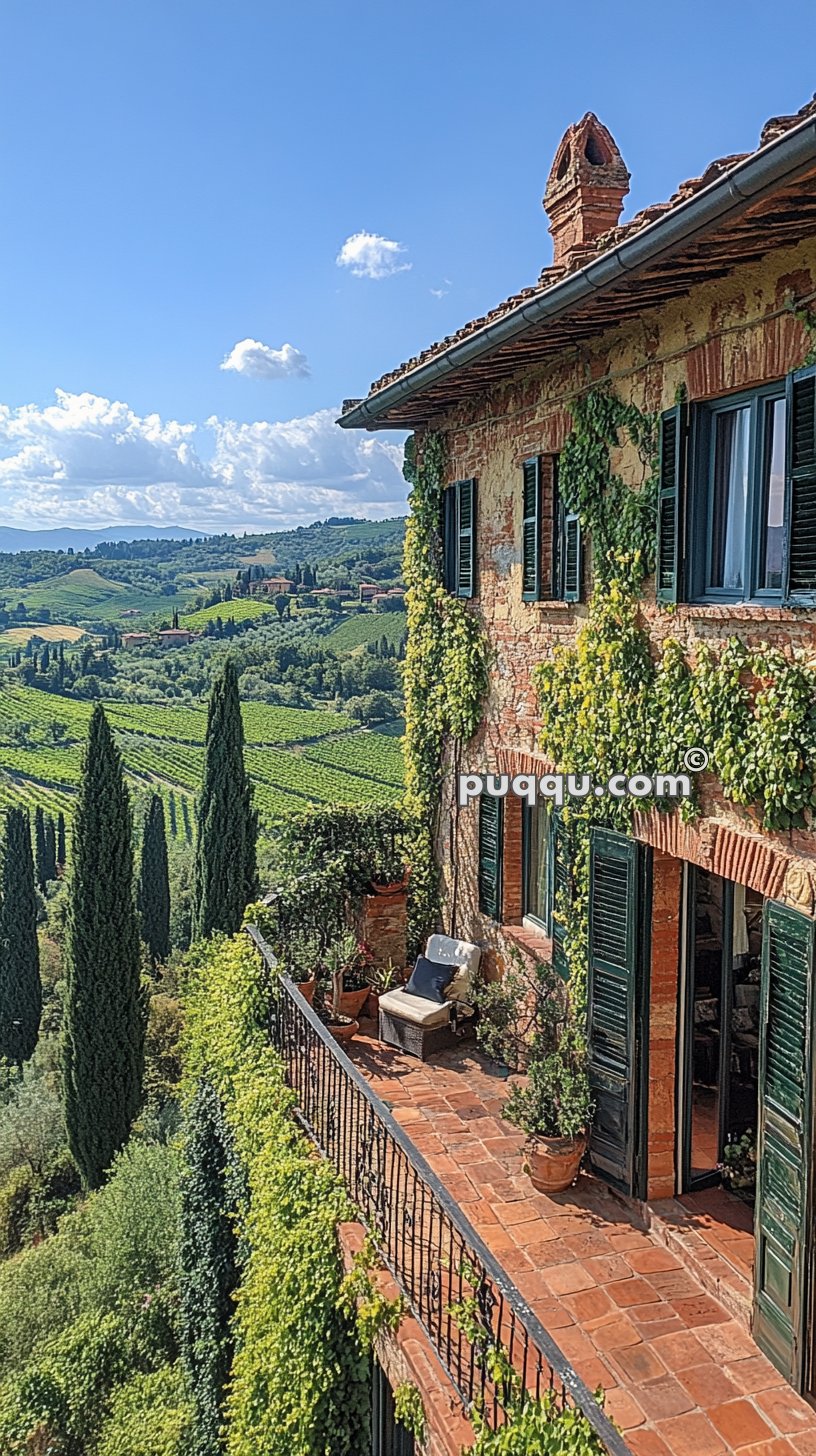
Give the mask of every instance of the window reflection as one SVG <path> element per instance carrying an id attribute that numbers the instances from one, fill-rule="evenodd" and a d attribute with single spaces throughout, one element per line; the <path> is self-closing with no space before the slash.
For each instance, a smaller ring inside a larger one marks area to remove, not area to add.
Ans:
<path id="1" fill-rule="evenodd" d="M 719 412 L 715 415 L 712 542 L 709 586 L 742 593 L 745 550 L 749 472 L 750 407 L 744 406 L 737 409 Z"/>

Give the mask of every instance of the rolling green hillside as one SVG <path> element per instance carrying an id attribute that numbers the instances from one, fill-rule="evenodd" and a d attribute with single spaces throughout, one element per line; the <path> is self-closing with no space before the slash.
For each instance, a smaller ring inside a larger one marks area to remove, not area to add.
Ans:
<path id="1" fill-rule="evenodd" d="M 349 651 L 385 636 L 391 646 L 398 647 L 406 633 L 407 618 L 405 612 L 389 612 L 385 613 L 367 612 L 351 616 L 329 634 L 326 639 L 329 645 L 339 652 Z"/>
<path id="2" fill-rule="evenodd" d="M 242 709 L 247 746 L 246 758 L 263 827 L 267 832 L 288 815 L 313 803 L 393 803 L 402 790 L 402 759 L 398 740 L 371 730 L 360 730 L 347 715 L 333 711 L 284 708 L 250 701 Z M 13 805 L 70 813 L 80 773 L 81 748 L 92 709 L 91 703 L 61 697 L 32 688 L 5 684 L 0 701 L 0 809 Z M 112 703 L 106 705 L 132 787 L 157 791 L 167 800 L 171 831 L 178 837 L 191 837 L 195 797 L 201 780 L 206 708 Z"/>
<path id="3" fill-rule="evenodd" d="M 133 588 L 103 575 L 93 567 L 80 567 L 9 596 L 6 601 L 12 605 L 21 600 L 29 612 L 47 609 L 53 618 L 80 621 L 108 621 L 123 625 L 127 622 L 123 612 L 137 610 L 140 614 L 161 611 L 170 613 L 175 599 L 159 593 Z"/>

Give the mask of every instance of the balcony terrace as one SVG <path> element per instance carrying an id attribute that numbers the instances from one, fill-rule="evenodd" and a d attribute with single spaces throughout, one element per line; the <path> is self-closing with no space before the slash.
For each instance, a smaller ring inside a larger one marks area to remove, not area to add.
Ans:
<path id="1" fill-rule="evenodd" d="M 740 1317 L 739 1257 L 729 1262 L 712 1218 L 667 1205 L 665 1219 L 650 1228 L 640 1208 L 583 1173 L 570 1191 L 552 1196 L 535 1193 L 523 1169 L 524 1136 L 501 1116 L 507 1087 L 499 1069 L 464 1044 L 422 1063 L 378 1042 L 371 1022 L 343 1053 L 289 981 L 281 980 L 272 1030 L 308 1130 L 343 1178 L 386 1263 L 464 1406 L 482 1400 L 491 1423 L 501 1422 L 509 1391 L 491 1378 L 488 1351 L 503 1346 L 527 1391 L 555 1390 L 560 1401 L 583 1409 L 609 1456 L 708 1456 L 736 1452 L 762 1456 L 816 1456 L 816 1415 L 758 1350 Z M 475 1335 L 449 1314 L 451 1307 L 469 1301 L 479 1326 Z M 589 1394 L 600 1386 L 605 1390 L 605 1414 Z M 700 1278 L 689 1264 L 689 1246 L 699 1260 Z"/>

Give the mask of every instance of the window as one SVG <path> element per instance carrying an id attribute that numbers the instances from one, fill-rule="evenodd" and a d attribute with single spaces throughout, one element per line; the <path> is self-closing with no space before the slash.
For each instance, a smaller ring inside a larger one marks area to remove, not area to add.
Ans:
<path id="1" fill-rule="evenodd" d="M 551 805 L 538 801 L 534 806 L 524 803 L 522 807 L 522 906 L 523 918 L 550 936 L 552 929 L 552 902 L 553 894 L 552 871 L 552 820 Z"/>
<path id="2" fill-rule="evenodd" d="M 660 601 L 783 601 L 808 606 L 816 605 L 816 369 L 810 367 L 790 375 L 786 381 L 724 400 L 669 410 L 661 418 L 657 558 L 657 596 Z"/>
<path id="3" fill-rule="evenodd" d="M 443 491 L 443 519 L 442 526 L 443 548 L 443 582 L 445 589 L 460 597 L 469 598 L 475 595 L 476 480 L 466 480 L 455 483 Z"/>
<path id="4" fill-rule="evenodd" d="M 479 853 L 478 886 L 480 911 L 494 921 L 499 921 L 501 917 L 502 895 L 502 860 L 503 800 L 483 793 L 479 800 Z"/>
<path id="5" fill-rule="evenodd" d="M 535 457 L 523 463 L 522 472 L 522 600 L 527 601 L 555 600 L 580 601 L 582 581 L 582 551 L 580 522 L 576 513 L 566 512 L 559 498 L 557 473 L 558 457 L 552 454 Z"/>

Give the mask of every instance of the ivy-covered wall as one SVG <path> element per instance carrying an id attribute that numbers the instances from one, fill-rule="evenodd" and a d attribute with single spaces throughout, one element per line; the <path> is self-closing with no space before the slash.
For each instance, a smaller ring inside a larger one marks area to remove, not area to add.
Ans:
<path id="1" fill-rule="evenodd" d="M 587 550 L 582 603 L 523 603 L 521 592 L 521 464 L 532 455 L 562 451 L 574 428 L 575 401 L 608 393 L 631 419 L 607 455 L 610 477 L 648 500 L 652 467 L 648 442 L 633 424 L 672 406 L 682 391 L 690 399 L 711 398 L 778 379 L 803 363 L 812 345 L 808 328 L 791 306 L 816 291 L 816 241 L 809 240 L 693 291 L 553 365 L 498 388 L 431 422 L 444 444 L 444 481 L 476 477 L 480 485 L 477 537 L 477 595 L 469 608 L 485 628 L 490 657 L 489 684 L 481 724 L 462 757 L 463 768 L 486 772 L 498 766 L 500 749 L 541 755 L 540 664 L 573 647 L 588 617 L 594 588 L 602 590 Z M 745 647 L 755 662 L 767 643 L 772 654 L 816 653 L 814 615 L 775 607 L 681 606 L 668 611 L 655 605 L 653 580 L 649 575 L 634 600 L 636 645 L 650 663 L 658 662 L 669 639 L 677 642 L 683 662 L 700 673 L 698 695 L 701 704 L 711 689 L 727 702 L 730 665 Z M 812 831 L 764 810 L 765 773 L 758 804 L 733 789 L 742 772 L 739 762 L 728 767 L 723 744 L 719 757 L 730 799 L 714 774 L 704 777 L 699 807 L 703 820 L 764 836 L 807 867 L 816 861 Z M 448 908 L 455 902 L 457 930 L 503 948 L 495 927 L 479 914 L 476 902 L 477 809 L 443 814 L 438 827 L 438 846 Z M 725 665 L 717 683 L 705 681 L 706 660 L 718 662 L 725 648 Z M 513 901 L 511 879 L 518 872 L 512 856 L 506 862 L 505 888 Z M 635 513 L 629 534 L 634 545 L 644 520 Z M 650 770 L 652 764 L 623 761 L 617 767 Z M 558 724 L 553 724 L 549 744 L 558 739 Z M 450 753 L 446 765 L 449 776 L 456 765 Z M 762 744 L 762 729 L 752 726 L 755 739 Z M 692 732 L 696 724 L 685 721 L 677 726 Z"/>

